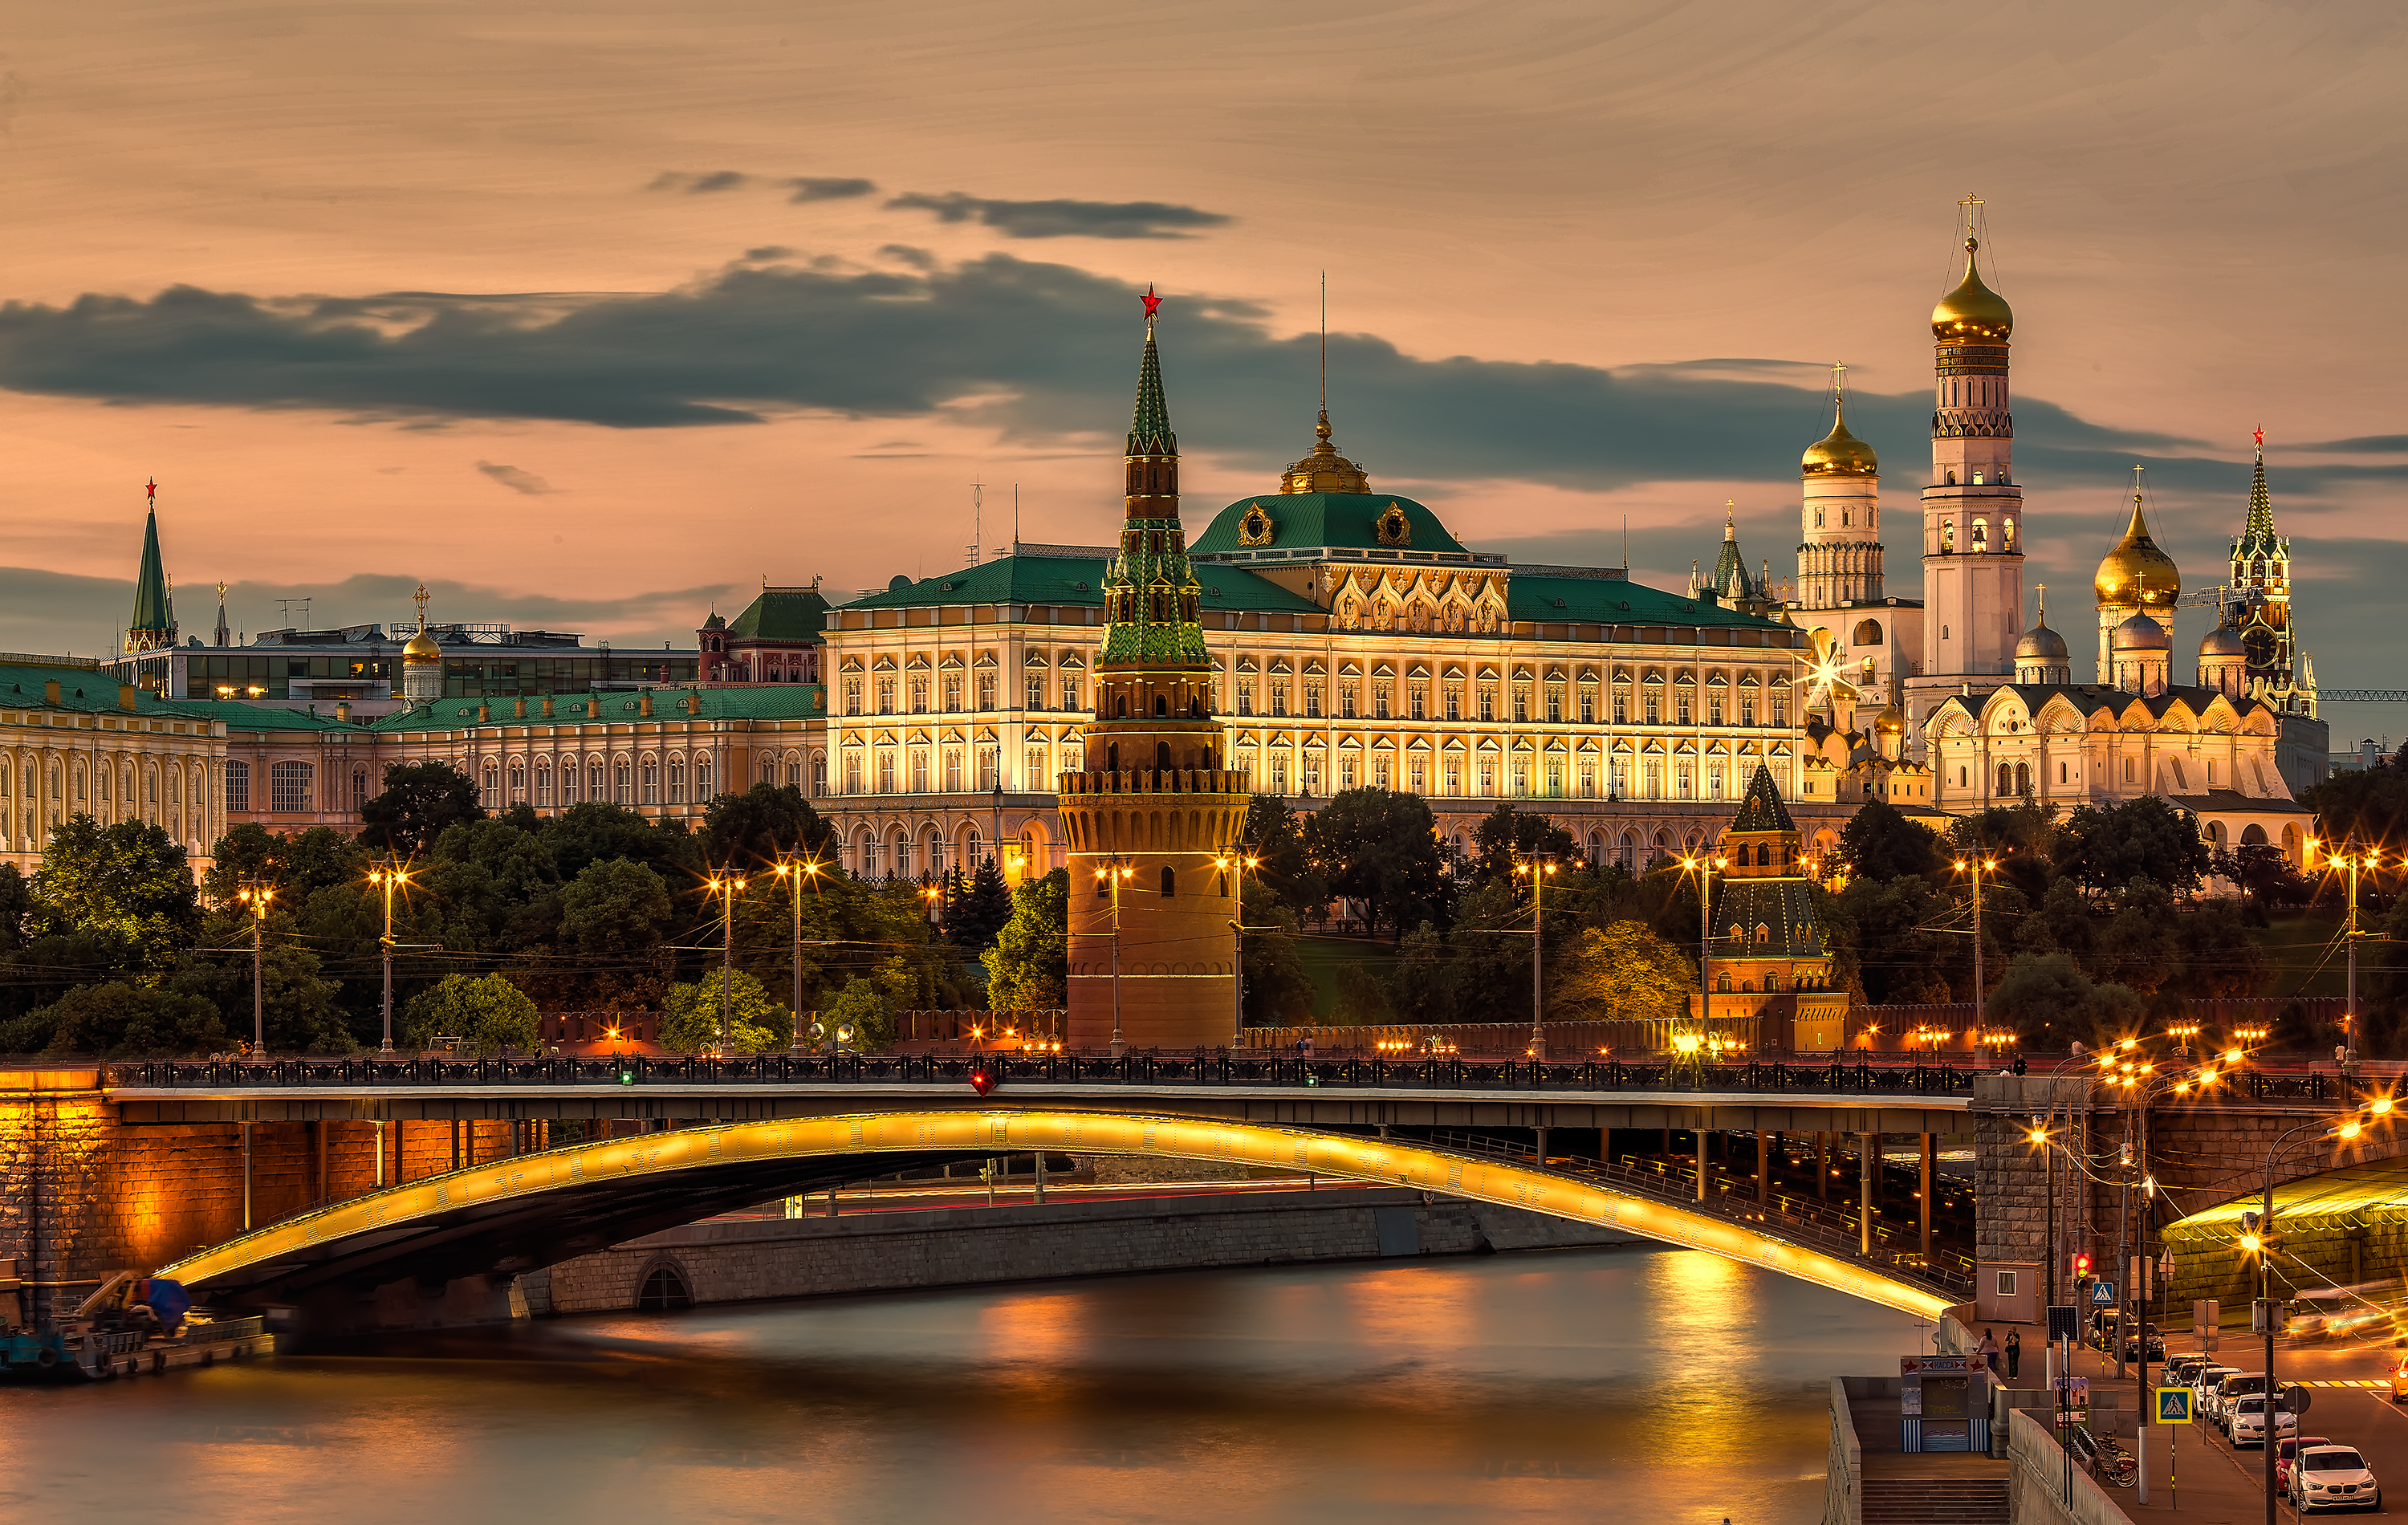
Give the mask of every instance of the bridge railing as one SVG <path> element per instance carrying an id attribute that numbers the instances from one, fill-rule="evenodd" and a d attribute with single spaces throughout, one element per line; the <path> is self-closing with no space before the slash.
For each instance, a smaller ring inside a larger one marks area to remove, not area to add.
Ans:
<path id="1" fill-rule="evenodd" d="M 1731 1065 L 1422 1058 L 1315 1058 L 1208 1052 L 1192 1055 L 1133 1054 L 1111 1057 L 1068 1055 L 917 1055 L 781 1056 L 730 1059 L 692 1057 L 363 1058 L 116 1062 L 103 1067 L 108 1088 L 178 1089 L 402 1086 L 695 1086 L 967 1085 L 980 1072 L 999 1087 L 1017 1083 L 1107 1086 L 1293 1087 L 1588 1092 L 1812 1093 L 1909 1097 L 1970 1096 L 1976 1069 L 1929 1064 L 1748 1062 Z"/>

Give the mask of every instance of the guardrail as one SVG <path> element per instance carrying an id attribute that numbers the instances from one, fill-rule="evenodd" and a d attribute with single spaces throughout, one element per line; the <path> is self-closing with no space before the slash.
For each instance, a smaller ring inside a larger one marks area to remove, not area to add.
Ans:
<path id="1" fill-rule="evenodd" d="M 1128 1055 L 1118 1057 L 1053 1055 L 782 1056 L 739 1059 L 613 1057 L 212 1060 L 119 1062 L 103 1066 L 104 1087 L 150 1089 L 394 1086 L 728 1086 L 961 1084 L 982 1072 L 994 1087 L 1014 1084 L 1229 1087 L 1691 1093 L 1813 1093 L 1898 1097 L 1970 1096 L 1977 1070 L 1946 1065 L 1849 1063 L 1639 1064 L 1602 1060 L 1563 1064 L 1525 1060 L 1312 1058 L 1207 1053 L 1190 1056 Z"/>

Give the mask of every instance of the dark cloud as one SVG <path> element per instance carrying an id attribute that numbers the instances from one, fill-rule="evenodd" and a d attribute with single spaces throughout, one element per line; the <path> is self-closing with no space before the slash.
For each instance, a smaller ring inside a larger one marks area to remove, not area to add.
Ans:
<path id="1" fill-rule="evenodd" d="M 752 182 L 755 178 L 738 171 L 724 170 L 711 173 L 663 172 L 646 188 L 652 191 L 673 191 L 692 194 L 704 194 L 736 190 Z"/>
<path id="2" fill-rule="evenodd" d="M 824 200 L 852 198 L 868 195 L 876 191 L 875 182 L 863 178 L 796 177 L 776 182 L 789 191 L 788 202 L 797 204 Z"/>
<path id="3" fill-rule="evenodd" d="M 62 308 L 18 302 L 0 307 L 0 387 L 39 394 L 266 409 L 310 409 L 438 425 L 451 419 L 549 419 L 631 428 L 745 423 L 796 410 L 897 420 L 945 411 L 1031 445 L 1106 448 L 1125 417 L 1140 331 L 1138 285 L 1072 267 L 996 254 L 951 266 L 866 270 L 825 260 L 767 267 L 741 263 L 675 291 L 639 295 L 382 296 L 270 299 L 177 286 L 147 300 L 90 295 Z M 1332 335 L 1329 360 L 1340 443 L 1384 483 L 1517 481 L 1597 491 L 1663 480 L 1795 482 L 1799 452 L 1828 425 L 1819 366 L 1740 358 L 1627 368 L 1410 356 L 1375 336 Z M 1317 352 L 1312 335 L 1275 336 L 1253 303 L 1170 294 L 1161 331 L 1174 417 L 1187 444 L 1268 471 L 1308 447 Z M 2028 396 L 2017 402 L 2018 469 L 2036 495 L 2111 514 L 2136 460 L 2161 494 L 2221 496 L 2245 468 L 2173 437 L 2102 427 Z M 1928 462 L 1928 394 L 1920 392 L 1855 396 L 1851 424 L 1887 456 L 1895 502 Z M 2306 498 L 2348 481 L 2408 479 L 2408 468 L 2290 457 L 2278 463 L 2282 492 Z"/>
<path id="4" fill-rule="evenodd" d="M 1234 221 L 1231 217 L 1181 205 L 1154 202 L 1107 203 L 1072 200 L 1015 201 L 977 198 L 959 192 L 941 194 L 912 193 L 896 196 L 885 204 L 888 209 L 928 210 L 946 223 L 976 222 L 1013 238 L 1080 237 L 1118 239 L 1191 237 L 1191 230 L 1223 226 Z"/>
<path id="5" fill-rule="evenodd" d="M 2358 437 L 2293 447 L 2307 451 L 2340 453 L 2408 453 L 2408 434 Z"/>
<path id="6" fill-rule="evenodd" d="M 510 465 L 480 460 L 476 463 L 476 469 L 498 483 L 526 496 L 547 496 L 556 491 L 545 478 Z"/>
<path id="7" fill-rule="evenodd" d="M 564 598 L 504 592 L 494 588 L 426 577 L 437 617 L 508 623 L 517 628 L 581 632 L 589 648 L 608 640 L 616 650 L 657 649 L 666 641 L 691 647 L 696 627 L 713 608 L 731 615 L 745 606 L 758 589 L 712 585 L 641 592 L 626 597 Z M 19 568 L 0 568 L 0 650 L 59 653 L 64 646 L 82 655 L 113 650 L 133 600 L 133 582 Z M 247 581 L 231 583 L 228 600 L 230 625 L 250 634 L 285 625 L 278 598 L 311 598 L 307 626 L 321 628 L 409 618 L 417 576 L 362 574 L 335 583 L 292 585 Z M 185 636 L 207 636 L 215 617 L 214 592 L 202 584 L 209 569 L 186 566 L 178 598 L 178 616 Z"/>

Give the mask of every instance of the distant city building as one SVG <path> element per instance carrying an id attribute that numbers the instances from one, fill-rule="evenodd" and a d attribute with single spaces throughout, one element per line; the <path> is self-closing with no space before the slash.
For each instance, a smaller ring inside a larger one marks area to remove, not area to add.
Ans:
<path id="1" fill-rule="evenodd" d="M 1832 429 L 1801 455 L 1801 529 L 1795 596 L 1785 609 L 1789 621 L 1808 630 L 1816 654 L 1817 685 L 1827 691 L 1828 724 L 1843 734 L 1870 734 L 1878 714 L 1892 706 L 1905 681 L 1922 670 L 1924 606 L 1921 601 L 1888 596 L 1879 521 L 1879 462 L 1874 449 L 1847 429 L 1842 367 L 1834 366 Z"/>
<path id="2" fill-rule="evenodd" d="M 0 655 L 0 858 L 29 873 L 38 867 L 50 833 L 72 814 L 86 813 L 103 826 L 136 818 L 159 827 L 186 849 L 195 872 L 205 871 L 226 824 L 222 805 L 227 732 L 218 718 L 168 703 L 78 659 Z"/>
<path id="3" fill-rule="evenodd" d="M 707 685 L 769 683 L 816 684 L 821 681 L 820 663 L 823 632 L 829 607 L 814 583 L 807 586 L 775 587 L 765 584 L 759 596 L 732 621 L 725 621 L 714 611 L 697 632 L 699 682 Z"/>

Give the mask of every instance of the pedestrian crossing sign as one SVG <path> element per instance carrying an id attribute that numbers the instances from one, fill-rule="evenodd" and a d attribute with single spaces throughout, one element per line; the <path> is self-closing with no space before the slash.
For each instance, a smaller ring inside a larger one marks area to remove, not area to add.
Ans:
<path id="1" fill-rule="evenodd" d="M 2156 1423 L 2162 1425 L 2190 1423 L 2193 1393 L 2189 1387 L 2167 1387 L 2155 1389 L 2156 1404 Z"/>

